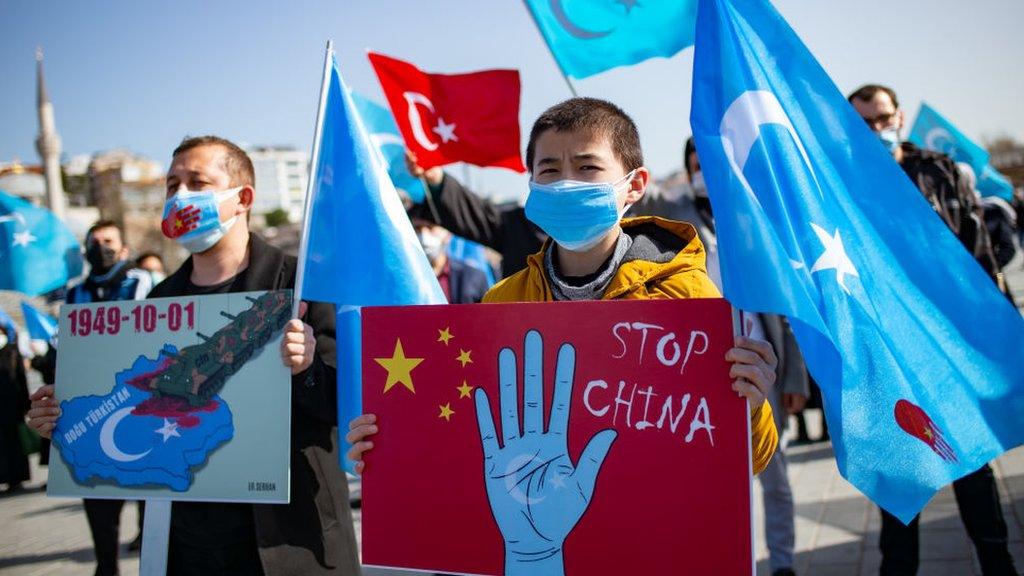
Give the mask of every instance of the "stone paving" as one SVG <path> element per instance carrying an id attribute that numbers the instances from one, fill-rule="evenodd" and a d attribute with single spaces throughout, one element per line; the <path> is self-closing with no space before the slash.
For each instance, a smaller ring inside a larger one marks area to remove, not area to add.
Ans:
<path id="1" fill-rule="evenodd" d="M 877 543 L 880 518 L 877 509 L 838 474 L 829 443 L 789 448 L 790 472 L 796 504 L 796 568 L 799 574 L 837 576 L 856 576 L 876 574 L 879 562 Z M 40 488 L 46 470 L 35 467 L 32 481 L 22 493 L 0 496 L 0 576 L 91 575 L 94 567 L 91 541 L 80 501 L 46 497 Z M 921 524 L 921 575 L 980 575 L 973 550 L 961 524 L 951 489 L 946 488 L 925 509 Z M 1011 551 L 1019 568 L 1024 566 L 1024 545 L 1020 539 L 1024 522 L 1024 450 L 1024 446 L 1008 453 L 993 463 L 1009 528 Z M 760 487 L 755 481 L 754 493 L 757 575 L 768 575 L 767 554 L 762 531 L 763 521 Z M 128 505 L 122 514 L 121 544 L 126 545 L 136 535 L 136 506 Z M 137 574 L 139 561 L 138 553 L 129 553 L 122 547 L 121 574 Z M 373 576 L 412 576 L 412 572 L 367 569 L 366 574 Z M 809 411 L 813 434 L 817 411 Z"/>
<path id="2" fill-rule="evenodd" d="M 877 508 L 839 476 L 829 443 L 789 448 L 790 473 L 796 505 L 796 571 L 802 575 L 853 576 L 876 574 L 880 560 L 877 545 L 880 518 Z M 33 462 L 33 480 L 24 492 L 12 495 L 0 494 L 0 576 L 91 575 L 94 569 L 91 539 L 80 501 L 45 497 L 40 488 L 46 473 Z M 921 524 L 921 576 L 981 575 L 974 552 L 961 523 L 952 491 L 948 488 L 939 493 L 923 512 Z M 993 463 L 1010 535 L 1011 551 L 1019 571 L 1024 568 L 1024 446 L 1004 455 Z M 121 574 L 137 574 L 139 561 L 138 553 L 128 553 L 123 549 L 136 533 L 136 506 L 126 506 L 122 515 L 122 540 Z M 760 486 L 754 482 L 755 544 L 758 576 L 768 575 Z M 1007 279 L 1019 306 L 1024 306 L 1024 256 L 1019 255 L 1007 268 Z M 364 573 L 370 576 L 412 576 L 413 572 L 367 569 Z M 812 437 L 817 434 L 820 412 L 808 411 Z M 356 510 L 357 530 L 360 516 Z"/>

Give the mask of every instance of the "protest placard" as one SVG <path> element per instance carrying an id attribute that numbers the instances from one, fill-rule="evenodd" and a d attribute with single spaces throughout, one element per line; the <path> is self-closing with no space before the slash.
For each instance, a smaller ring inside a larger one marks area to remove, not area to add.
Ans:
<path id="1" fill-rule="evenodd" d="M 750 439 L 747 403 L 732 390 L 725 353 L 734 343 L 730 306 L 724 299 L 701 300 L 596 302 L 367 308 L 363 310 L 363 410 L 380 418 L 373 449 L 366 453 L 363 486 L 363 561 L 369 565 L 471 574 L 740 574 L 752 572 Z"/>
<path id="2" fill-rule="evenodd" d="M 291 291 L 272 291 L 62 306 L 60 319 L 55 394 L 62 411 L 54 432 L 47 494 L 77 497 L 287 503 L 289 491 L 290 376 L 279 353 L 283 327 L 291 316 Z"/>

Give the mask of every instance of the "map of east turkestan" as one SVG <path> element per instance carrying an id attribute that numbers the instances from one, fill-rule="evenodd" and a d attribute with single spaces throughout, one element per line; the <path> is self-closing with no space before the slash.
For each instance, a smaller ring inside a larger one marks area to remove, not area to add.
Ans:
<path id="1" fill-rule="evenodd" d="M 82 396 L 61 402 L 62 417 L 52 437 L 78 483 L 111 482 L 121 486 L 161 486 L 176 491 L 186 491 L 192 485 L 195 469 L 205 464 L 212 452 L 234 436 L 232 414 L 228 406 L 219 395 L 214 395 L 204 404 L 195 406 L 177 397 L 156 395 L 144 385 L 153 375 L 159 373 L 179 353 L 175 347 L 167 344 L 154 359 L 139 356 L 130 368 L 117 373 L 113 387 L 108 394 Z"/>

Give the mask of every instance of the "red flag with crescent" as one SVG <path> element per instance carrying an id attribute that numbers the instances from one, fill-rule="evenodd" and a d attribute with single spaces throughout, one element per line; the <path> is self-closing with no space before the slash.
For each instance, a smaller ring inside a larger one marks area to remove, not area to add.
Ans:
<path id="1" fill-rule="evenodd" d="M 504 167 L 519 172 L 527 171 L 521 159 L 519 117 L 520 91 L 520 78 L 517 70 L 489 70 L 460 74 L 441 74 L 425 73 L 410 63 L 372 52 L 368 56 L 378 78 L 407 147 L 416 154 L 419 165 L 428 168 L 461 161 L 480 166 Z"/>

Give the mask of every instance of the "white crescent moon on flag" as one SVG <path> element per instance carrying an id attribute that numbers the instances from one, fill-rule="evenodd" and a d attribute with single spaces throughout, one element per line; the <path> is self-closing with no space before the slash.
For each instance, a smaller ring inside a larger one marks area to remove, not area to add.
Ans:
<path id="1" fill-rule="evenodd" d="M 415 138 L 418 144 L 428 151 L 432 151 L 438 149 L 438 144 L 431 141 L 424 131 L 421 117 L 418 109 L 417 104 L 425 106 L 433 113 L 435 112 L 433 105 L 429 98 L 420 93 L 414 92 L 404 92 L 403 95 L 407 103 L 408 111 L 408 118 Z"/>
<path id="2" fill-rule="evenodd" d="M 24 216 L 19 213 L 12 213 L 0 217 L 0 223 L 4 222 L 13 221 L 20 223 L 23 227 L 27 225 Z"/>
<path id="3" fill-rule="evenodd" d="M 397 145 L 404 146 L 404 142 L 399 135 L 391 133 L 375 133 L 370 135 L 371 141 L 377 146 L 381 148 L 387 145 Z"/>
<path id="4" fill-rule="evenodd" d="M 398 145 L 404 148 L 405 143 L 400 136 L 392 133 L 374 133 L 370 135 L 370 139 L 377 150 L 381 152 L 381 161 L 386 169 L 390 169 L 390 164 L 387 159 L 383 154 L 383 147 L 389 145 Z"/>
<path id="5" fill-rule="evenodd" d="M 102 427 L 100 433 L 100 445 L 103 452 L 111 459 L 120 462 L 131 462 L 145 457 L 152 449 L 150 449 L 138 454 L 129 454 L 122 451 L 117 447 L 114 439 L 114 435 L 117 425 L 126 417 L 130 414 L 134 407 L 126 407 L 117 411 L 107 418 Z"/>
<path id="6" fill-rule="evenodd" d="M 773 93 L 766 91 L 747 91 L 740 95 L 728 108 L 723 116 L 719 129 L 724 151 L 735 173 L 747 189 L 752 193 L 748 182 L 742 173 L 749 156 L 751 148 L 760 136 L 760 127 L 769 124 L 780 125 L 790 133 L 806 166 L 817 186 L 819 196 L 823 197 L 821 186 L 817 179 L 802 141 L 781 104 Z"/>
<path id="7" fill-rule="evenodd" d="M 568 16 L 562 4 L 562 0 L 550 0 L 549 4 L 552 12 L 555 18 L 562 27 L 567 32 L 574 37 L 579 39 L 590 40 L 600 38 L 606 36 L 615 30 L 613 29 L 602 31 L 595 31 L 586 29 L 575 24 Z"/>
<path id="8" fill-rule="evenodd" d="M 925 147 L 933 150 L 940 151 L 947 154 L 955 150 L 955 145 L 951 134 L 945 128 L 939 127 L 935 127 L 928 131 L 924 138 Z"/>

